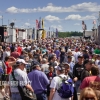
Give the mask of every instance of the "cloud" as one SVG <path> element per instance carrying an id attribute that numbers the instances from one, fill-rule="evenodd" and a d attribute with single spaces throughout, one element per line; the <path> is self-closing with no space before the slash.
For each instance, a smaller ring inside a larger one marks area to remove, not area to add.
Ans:
<path id="1" fill-rule="evenodd" d="M 68 12 L 96 12 L 100 11 L 100 5 L 94 2 L 95 3 L 89 2 L 85 2 L 83 3 L 82 3 L 74 5 L 69 6 L 69 7 L 55 6 L 51 3 L 50 2 L 47 6 L 40 8 L 41 7 L 35 8 L 30 8 L 32 9 L 28 8 L 17 8 L 13 6 L 6 9 L 6 12 L 11 13 L 26 13 L 41 12 L 53 12 L 57 13 Z"/>
<path id="2" fill-rule="evenodd" d="M 49 15 L 45 17 L 45 20 L 52 21 L 59 21 L 60 19 L 60 18 L 55 16 Z"/>
<path id="3" fill-rule="evenodd" d="M 80 23 L 76 23 L 73 25 L 80 25 Z"/>
<path id="4" fill-rule="evenodd" d="M 15 22 L 13 23 L 17 22 L 16 19 L 12 19 L 11 22 Z"/>
<path id="5" fill-rule="evenodd" d="M 96 19 L 96 17 L 92 15 L 87 15 L 82 17 L 82 16 L 78 14 L 77 15 L 71 14 L 73 15 L 69 15 L 64 19 L 67 20 L 85 20 Z"/>
<path id="6" fill-rule="evenodd" d="M 31 13 L 36 11 L 35 7 L 34 9 L 32 9 L 22 8 L 22 9 L 14 7 L 14 6 L 11 7 L 6 9 L 6 12 L 11 13 Z"/>
<path id="7" fill-rule="evenodd" d="M 62 31 L 63 29 L 64 28 L 60 25 L 51 25 L 51 28 L 56 29 L 57 27 L 58 31 Z"/>
<path id="8" fill-rule="evenodd" d="M 47 6 L 53 6 L 53 4 L 52 3 L 48 3 Z"/>
<path id="9" fill-rule="evenodd" d="M 10 13 L 18 13 L 18 8 L 17 8 L 13 6 L 9 8 L 6 10 L 6 11 Z"/>
<path id="10" fill-rule="evenodd" d="M 30 23 L 27 23 L 26 21 L 25 26 L 30 26 Z"/>

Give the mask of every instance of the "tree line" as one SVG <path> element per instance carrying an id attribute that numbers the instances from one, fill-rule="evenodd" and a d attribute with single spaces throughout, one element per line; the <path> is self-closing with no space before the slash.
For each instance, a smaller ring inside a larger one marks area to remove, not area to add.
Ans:
<path id="1" fill-rule="evenodd" d="M 83 34 L 84 33 L 80 32 L 74 31 L 76 32 L 58 32 L 58 37 L 64 38 L 65 37 L 78 36 L 83 36 Z"/>

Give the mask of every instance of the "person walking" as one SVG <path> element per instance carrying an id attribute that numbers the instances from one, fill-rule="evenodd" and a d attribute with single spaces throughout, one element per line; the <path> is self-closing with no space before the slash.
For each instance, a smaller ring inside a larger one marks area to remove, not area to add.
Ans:
<path id="1" fill-rule="evenodd" d="M 33 66 L 33 70 L 28 74 L 28 76 L 30 80 L 31 81 L 32 81 L 31 85 L 32 85 L 33 90 L 34 88 L 34 92 L 36 95 L 37 100 L 47 100 L 47 96 L 46 93 L 48 84 L 49 86 L 49 81 L 47 77 L 44 72 L 42 72 L 40 67 L 40 63 L 36 61 L 33 62 L 35 63 L 31 66 Z"/>

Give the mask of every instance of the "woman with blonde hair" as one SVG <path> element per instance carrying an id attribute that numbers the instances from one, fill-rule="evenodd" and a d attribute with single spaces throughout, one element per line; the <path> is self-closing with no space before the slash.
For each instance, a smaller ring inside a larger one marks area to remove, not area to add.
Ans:
<path id="1" fill-rule="evenodd" d="M 80 94 L 80 100 L 98 100 L 96 95 L 93 89 L 89 87 L 87 87 L 83 89 Z"/>

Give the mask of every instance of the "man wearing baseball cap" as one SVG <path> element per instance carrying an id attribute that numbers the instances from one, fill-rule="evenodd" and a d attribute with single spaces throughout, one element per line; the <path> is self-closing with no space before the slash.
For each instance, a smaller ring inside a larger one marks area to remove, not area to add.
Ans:
<path id="1" fill-rule="evenodd" d="M 77 92 L 80 85 L 81 81 L 81 76 L 82 72 L 84 69 L 84 64 L 83 66 L 84 59 L 83 55 L 79 55 L 78 58 L 78 63 L 75 64 L 73 68 L 73 75 L 78 78 L 78 79 L 75 84 L 76 86 L 76 87 Z"/>
<path id="2" fill-rule="evenodd" d="M 33 61 L 32 66 L 33 70 L 28 74 L 28 76 L 31 82 L 32 80 L 32 83 L 31 83 L 33 90 L 34 88 L 34 93 L 36 94 L 37 100 L 47 100 L 46 89 L 47 91 L 47 86 L 49 85 L 49 81 L 47 77 L 43 71 L 42 73 L 40 66 L 41 66 L 39 62 L 37 61 Z"/>
<path id="3" fill-rule="evenodd" d="M 23 71 L 25 67 L 25 65 L 28 63 L 24 62 L 26 61 L 22 59 L 18 59 L 16 62 L 16 66 L 15 64 L 16 67 L 13 72 L 14 74 L 15 79 L 19 81 L 19 85 L 22 86 L 26 86 L 26 88 L 27 88 L 31 91 L 33 91 L 32 87 L 31 87 L 29 79 L 26 72 Z M 16 83 L 16 86 L 13 82 L 13 84 L 10 84 L 11 98 L 13 100 L 22 100 L 21 95 L 20 97 L 20 93 L 17 86 L 18 86 Z M 16 81 L 14 80 L 12 74 L 10 74 L 9 79 L 9 83 Z"/>
<path id="4" fill-rule="evenodd" d="M 59 66 L 56 67 L 57 70 L 57 74 L 58 76 L 55 77 L 52 80 L 50 86 L 51 90 L 50 90 L 50 97 L 49 97 L 49 100 L 62 100 L 62 98 L 59 96 L 57 89 L 58 89 L 59 85 L 61 84 L 61 78 L 64 78 L 67 79 L 67 76 L 65 75 L 65 68 L 63 64 L 60 64 Z M 67 98 L 66 100 L 70 100 L 71 98 Z M 65 100 L 64 98 L 63 100 Z M 59 76 L 61 76 L 59 77 Z M 62 77 L 60 78 L 60 77 Z"/>

